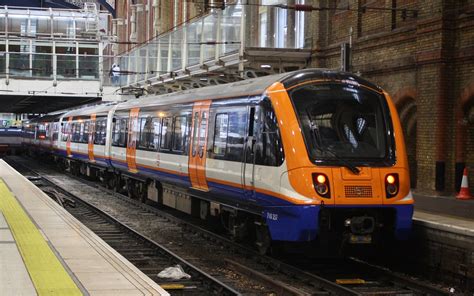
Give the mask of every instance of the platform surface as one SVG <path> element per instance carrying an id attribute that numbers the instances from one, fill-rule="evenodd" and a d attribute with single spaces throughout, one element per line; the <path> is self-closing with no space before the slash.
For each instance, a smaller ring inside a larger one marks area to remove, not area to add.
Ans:
<path id="1" fill-rule="evenodd" d="M 124 295 L 169 295 L 169 294 L 109 246 L 101 239 L 46 195 L 33 184 L 14 170 L 2 160 L 0 160 L 0 295 Z"/>
<path id="2" fill-rule="evenodd" d="M 442 230 L 468 236 L 474 237 L 474 200 L 460 200 L 453 196 L 431 196 L 419 194 L 414 194 L 415 204 L 415 208 L 414 219 L 419 223 Z"/>

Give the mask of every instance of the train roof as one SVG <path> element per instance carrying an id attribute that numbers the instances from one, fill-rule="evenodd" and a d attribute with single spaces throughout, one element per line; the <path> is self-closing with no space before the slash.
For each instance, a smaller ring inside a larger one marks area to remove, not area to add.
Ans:
<path id="1" fill-rule="evenodd" d="M 94 113 L 106 113 L 116 106 L 119 109 L 128 109 L 136 107 L 147 107 L 181 103 L 189 103 L 202 100 L 233 98 L 248 96 L 262 95 L 273 83 L 280 82 L 287 88 L 312 80 L 343 81 L 351 81 L 355 83 L 361 84 L 380 92 L 382 91 L 379 87 L 353 74 L 334 70 L 313 68 L 272 75 L 226 84 L 193 89 L 161 95 L 151 95 L 135 100 L 131 100 L 119 103 L 113 102 L 104 103 L 97 105 L 84 107 L 79 109 L 72 110 L 63 114 L 63 118 L 74 116 L 88 115 Z"/>
<path id="2" fill-rule="evenodd" d="M 119 104 L 117 109 L 126 109 L 141 106 L 139 107 L 155 106 L 179 103 L 187 103 L 204 100 L 230 98 L 241 97 L 251 95 L 261 95 L 273 83 L 288 75 L 288 73 L 284 73 L 282 74 L 272 75 L 225 84 L 213 86 L 208 86 L 201 88 L 191 89 L 167 94 L 147 96 L 138 100 L 132 100 L 125 102 Z"/>
<path id="3" fill-rule="evenodd" d="M 52 122 L 61 117 L 61 113 L 51 113 L 53 114 L 48 114 L 30 119 L 24 122 L 27 124 L 39 123 L 44 122 Z"/>
<path id="4" fill-rule="evenodd" d="M 108 102 L 106 103 L 99 104 L 97 105 L 89 106 L 74 110 L 72 110 L 64 114 L 63 117 L 64 118 L 75 116 L 87 115 L 101 113 L 106 113 L 116 106 L 118 102 Z"/>
<path id="5" fill-rule="evenodd" d="M 287 88 L 306 81 L 315 79 L 341 81 L 348 80 L 365 85 L 378 91 L 381 91 L 379 87 L 351 73 L 325 69 L 319 69 L 313 68 L 272 75 L 226 84 L 193 89 L 161 95 L 154 95 L 145 97 L 138 100 L 132 100 L 118 104 L 117 109 L 127 109 L 137 107 L 157 106 L 162 105 L 180 103 L 188 103 L 202 100 L 230 98 L 247 96 L 252 95 L 263 95 L 267 88 L 276 82 L 281 82 Z"/>
<path id="6" fill-rule="evenodd" d="M 363 85 L 372 89 L 379 92 L 382 92 L 382 89 L 378 86 L 356 75 L 351 73 L 333 70 L 323 69 L 307 69 L 291 72 L 289 73 L 293 75 L 285 76 L 281 81 L 286 89 L 302 83 L 313 80 L 334 81 L 341 81 L 347 83 L 358 85 Z"/>

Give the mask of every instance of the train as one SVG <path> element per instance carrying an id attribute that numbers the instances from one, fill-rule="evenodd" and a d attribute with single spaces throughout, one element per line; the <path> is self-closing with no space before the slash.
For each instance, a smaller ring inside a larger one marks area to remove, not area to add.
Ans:
<path id="1" fill-rule="evenodd" d="M 204 220 L 219 221 L 235 240 L 251 238 L 260 252 L 265 253 L 276 243 L 331 242 L 352 245 L 372 245 L 387 239 L 406 241 L 411 233 L 414 202 L 410 187 L 409 171 L 402 129 L 396 109 L 389 95 L 378 86 L 350 73 L 324 69 L 305 69 L 226 84 L 145 97 L 129 101 L 96 105 L 48 115 L 32 120 L 24 125 L 24 146 L 31 151 L 46 153 L 66 170 L 100 180 L 108 188 L 123 192 L 131 197 L 173 208 Z"/>

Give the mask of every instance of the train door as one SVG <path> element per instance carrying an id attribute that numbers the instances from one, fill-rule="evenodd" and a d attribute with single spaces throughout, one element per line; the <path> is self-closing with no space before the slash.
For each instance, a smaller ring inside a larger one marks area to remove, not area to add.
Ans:
<path id="1" fill-rule="evenodd" d="M 255 133 L 255 116 L 256 108 L 253 106 L 249 106 L 247 114 L 249 114 L 248 121 L 247 135 L 244 144 L 244 151 L 242 169 L 242 176 L 243 188 L 245 199 L 251 202 L 255 202 L 256 201 L 254 184 L 255 180 L 255 146 L 256 142 Z"/>
<path id="2" fill-rule="evenodd" d="M 90 119 L 88 133 L 89 131 L 88 140 L 88 153 L 89 161 L 91 162 L 95 162 L 94 153 L 94 142 L 95 134 L 96 118 L 96 114 L 92 114 Z"/>
<path id="3" fill-rule="evenodd" d="M 67 138 L 66 143 L 66 153 L 67 157 L 72 157 L 71 147 L 72 133 L 72 123 L 73 117 L 69 117 L 67 122 L 66 129 Z"/>
<path id="4" fill-rule="evenodd" d="M 106 124 L 104 128 L 105 132 L 103 136 L 105 137 L 105 144 L 103 148 L 103 153 L 108 165 L 112 166 L 112 152 L 113 134 L 115 126 L 115 121 L 114 116 L 117 106 L 116 104 L 108 113 L 106 119 Z"/>
<path id="5" fill-rule="evenodd" d="M 126 155 L 128 170 L 135 173 L 137 172 L 136 159 L 136 150 L 137 136 L 139 129 L 138 120 L 139 112 L 139 108 L 134 108 L 130 110 L 128 132 L 127 140 Z"/>
<path id="6" fill-rule="evenodd" d="M 191 143 L 189 151 L 189 174 L 192 188 L 207 191 L 209 190 L 207 185 L 205 165 L 206 165 L 206 157 L 208 129 L 209 115 L 211 100 L 206 101 L 196 102 L 193 107 L 192 118 L 192 124 Z"/>

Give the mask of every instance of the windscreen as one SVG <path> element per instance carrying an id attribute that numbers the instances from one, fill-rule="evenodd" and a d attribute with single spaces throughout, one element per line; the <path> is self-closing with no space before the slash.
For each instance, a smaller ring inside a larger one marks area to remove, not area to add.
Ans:
<path id="1" fill-rule="evenodd" d="M 310 158 L 314 161 L 335 160 L 352 160 L 356 163 L 366 163 L 372 161 L 379 161 L 387 159 L 392 150 L 390 146 L 392 142 L 389 138 L 390 133 L 389 128 L 388 108 L 383 96 L 379 93 L 349 84 L 333 84 L 307 84 L 288 91 L 295 107 Z"/>

